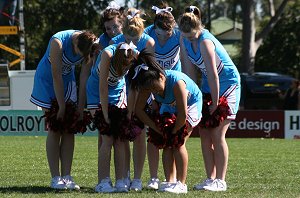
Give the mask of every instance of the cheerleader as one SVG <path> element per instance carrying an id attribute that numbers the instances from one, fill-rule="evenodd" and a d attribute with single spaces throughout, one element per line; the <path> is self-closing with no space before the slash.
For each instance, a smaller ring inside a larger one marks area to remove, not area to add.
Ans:
<path id="1" fill-rule="evenodd" d="M 148 35 L 144 33 L 144 19 L 141 18 L 141 11 L 133 8 L 129 8 L 127 12 L 127 17 L 123 26 L 123 33 L 111 39 L 110 43 L 115 43 L 124 42 L 128 43 L 133 42 L 133 44 L 137 46 L 137 50 L 140 51 L 146 48 L 149 50 L 154 51 L 154 40 Z M 130 175 L 130 150 L 129 141 L 126 145 L 125 152 L 126 152 L 125 156 L 125 164 L 126 170 L 124 174 L 126 184 L 128 185 L 130 190 L 138 191 L 142 191 L 142 184 L 141 177 L 143 169 L 146 153 L 146 145 L 145 141 L 146 131 L 146 126 L 143 133 L 134 140 L 133 141 L 133 151 L 134 173 L 134 177 L 131 182 Z M 136 95 L 135 97 L 133 93 L 133 98 L 128 97 L 128 103 L 133 103 L 132 105 L 134 106 Z"/>
<path id="2" fill-rule="evenodd" d="M 195 82 L 182 72 L 170 70 L 164 70 L 156 60 L 152 53 L 149 53 L 146 49 L 139 54 L 137 63 L 130 70 L 128 74 L 129 82 L 131 89 L 139 91 L 135 111 L 140 120 L 149 126 L 149 136 L 148 140 L 158 147 L 163 149 L 164 160 L 175 161 L 177 182 L 164 188 L 164 192 L 179 193 L 187 193 L 187 187 L 186 182 L 188 162 L 188 155 L 185 144 L 191 133 L 193 128 L 200 122 L 202 106 L 202 94 Z M 152 93 L 156 101 L 162 104 L 161 105 L 159 115 L 154 115 L 150 117 L 143 109 L 151 93 Z M 164 171 L 167 172 L 173 168 L 173 164 L 163 163 Z"/>
<path id="3" fill-rule="evenodd" d="M 122 28 L 125 18 L 123 11 L 124 13 L 124 8 L 116 4 L 116 2 L 112 1 L 112 3 L 111 1 L 106 9 L 105 9 L 101 15 L 100 27 L 101 27 L 103 32 L 100 36 L 99 39 L 100 49 L 102 50 L 109 45 L 109 41 L 114 37 L 122 33 Z"/>
<path id="4" fill-rule="evenodd" d="M 131 117 L 126 114 L 131 115 L 132 109 L 129 105 L 127 112 L 127 101 L 125 81 L 124 77 L 134 60 L 137 53 L 133 44 L 119 43 L 121 44 L 114 44 L 107 47 L 99 54 L 87 83 L 87 105 L 88 109 L 98 109 L 94 115 L 94 123 L 99 131 L 99 139 L 101 138 L 102 142 L 98 150 L 98 184 L 95 188 L 95 192 L 107 193 L 116 192 L 127 192 L 128 190 L 126 185 L 123 180 L 125 155 L 124 148 L 124 140 L 126 137 L 123 138 L 125 129 L 126 128 L 122 126 L 128 121 L 127 117 Z M 113 186 L 110 177 L 110 168 L 111 150 L 114 146 L 115 171 L 116 181 L 115 186 Z"/>
<path id="5" fill-rule="evenodd" d="M 163 1 L 160 7 L 152 6 L 152 10 L 156 12 L 155 13 L 154 23 L 146 28 L 144 32 L 153 38 L 155 42 L 155 55 L 156 59 L 165 70 L 169 69 L 174 70 L 181 71 L 180 50 L 180 31 L 175 28 L 176 24 L 174 17 L 171 13 L 173 9 L 169 7 Z M 147 153 L 149 165 L 150 175 L 150 179 L 147 186 L 148 189 L 156 189 L 160 188 L 160 191 L 163 191 L 163 187 L 167 185 L 159 185 L 159 180 L 157 175 L 159 162 L 159 150 L 151 142 L 147 142 Z M 167 183 L 172 182 L 176 182 L 176 169 L 175 166 L 173 170 L 165 176 Z M 154 111 L 158 108 L 155 101 L 152 101 L 152 111 Z M 167 160 L 162 163 L 173 163 Z"/>
<path id="6" fill-rule="evenodd" d="M 69 30 L 56 33 L 52 36 L 49 42 L 46 52 L 40 61 L 36 70 L 33 89 L 30 100 L 33 103 L 42 108 L 46 116 L 46 122 L 48 126 L 48 132 L 46 146 L 47 158 L 52 179 L 51 182 L 51 188 L 58 189 L 79 189 L 79 187 L 73 180 L 71 176 L 71 167 L 73 158 L 74 146 L 74 133 L 79 132 L 71 126 L 78 120 L 82 120 L 86 96 L 85 87 L 92 63 L 91 59 L 92 49 L 97 49 L 93 47 L 99 44 L 94 43 L 97 38 L 93 33 L 87 31 Z M 74 73 L 75 65 L 82 63 L 80 75 L 79 100 L 78 105 L 76 105 L 77 99 L 76 82 Z M 61 164 L 61 171 L 58 169 Z"/>
<path id="7" fill-rule="evenodd" d="M 224 48 L 218 40 L 207 30 L 203 26 L 201 22 L 201 17 L 200 10 L 194 6 L 189 6 L 184 14 L 179 19 L 178 25 L 183 38 L 181 44 L 184 60 L 184 71 L 196 81 L 196 73 L 195 68 L 198 67 L 202 73 L 202 90 L 204 98 L 203 103 L 203 117 L 200 124 L 200 133 L 202 150 L 207 178 L 201 183 L 195 186 L 196 190 L 226 191 L 227 187 L 225 179 L 228 161 L 228 147 L 225 138 L 226 132 L 230 124 L 230 120 L 235 119 L 238 110 L 240 98 L 240 76 L 237 69 Z"/>

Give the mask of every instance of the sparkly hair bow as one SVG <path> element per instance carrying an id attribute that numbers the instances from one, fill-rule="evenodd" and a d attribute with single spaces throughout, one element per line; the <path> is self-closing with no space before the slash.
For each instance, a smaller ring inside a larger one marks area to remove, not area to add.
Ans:
<path id="1" fill-rule="evenodd" d="M 131 20 L 133 18 L 140 12 L 140 10 L 136 10 L 132 12 L 131 13 L 131 14 L 127 16 L 127 19 Z"/>
<path id="2" fill-rule="evenodd" d="M 106 9 L 106 10 L 113 9 L 119 10 L 121 8 L 115 1 L 111 1 Z"/>
<path id="3" fill-rule="evenodd" d="M 96 44 L 94 43 L 99 43 L 100 39 L 98 38 L 96 39 L 95 39 L 93 43 Z"/>
<path id="4" fill-rule="evenodd" d="M 196 8 L 196 6 L 189 6 L 189 11 L 193 13 Z"/>
<path id="5" fill-rule="evenodd" d="M 143 64 L 136 66 L 134 70 L 135 72 L 134 77 L 133 75 L 132 79 L 135 79 L 138 74 L 139 73 L 141 69 L 146 70 L 150 69 L 149 68 L 146 64 L 143 63 Z"/>
<path id="6" fill-rule="evenodd" d="M 125 49 L 125 54 L 127 57 L 127 53 L 128 49 L 129 49 L 133 50 L 137 48 L 132 42 L 132 40 L 129 44 L 125 43 L 121 44 L 120 49 Z"/>
<path id="7" fill-rule="evenodd" d="M 155 6 L 152 6 L 152 10 L 155 10 L 156 14 L 158 14 L 162 12 L 166 12 L 171 13 L 171 11 L 174 9 L 172 7 L 168 7 L 161 9 Z"/>

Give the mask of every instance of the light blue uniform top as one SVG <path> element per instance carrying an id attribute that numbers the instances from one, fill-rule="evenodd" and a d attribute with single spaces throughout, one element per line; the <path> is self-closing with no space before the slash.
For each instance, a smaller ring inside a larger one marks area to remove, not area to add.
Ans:
<path id="1" fill-rule="evenodd" d="M 187 100 L 187 106 L 190 106 L 194 104 L 197 104 L 199 111 L 199 116 L 201 116 L 202 102 L 202 94 L 197 84 L 185 74 L 181 72 L 172 70 L 165 70 L 166 76 L 166 85 L 164 93 L 164 97 L 161 97 L 160 95 L 153 93 L 155 100 L 162 104 L 160 111 L 160 114 L 163 114 L 165 112 L 173 113 L 177 112 L 176 102 L 173 89 L 179 80 L 183 80 L 185 82 L 186 86 L 186 90 L 188 91 Z"/>
<path id="2" fill-rule="evenodd" d="M 152 39 L 150 36 L 144 33 L 143 33 L 140 38 L 140 39 L 137 44 L 137 46 L 136 46 L 138 51 L 141 51 L 146 48 L 146 45 L 149 40 Z M 111 39 L 114 43 L 126 42 L 125 39 L 125 38 L 123 34 L 120 34 Z"/>
<path id="3" fill-rule="evenodd" d="M 107 47 L 109 45 L 109 41 L 112 39 L 105 33 L 102 33 L 99 38 L 99 43 L 103 48 L 103 49 Z"/>
<path id="4" fill-rule="evenodd" d="M 100 68 L 101 56 L 104 50 L 112 54 L 112 59 L 115 54 L 118 44 L 112 44 L 114 45 L 110 45 L 103 50 L 98 56 L 96 61 L 92 68 L 90 77 L 89 78 L 87 82 L 87 106 L 89 109 L 98 108 L 99 102 L 100 104 L 99 82 L 99 76 Z M 108 103 L 112 104 L 120 108 L 124 108 L 124 106 L 127 106 L 126 99 L 126 91 L 125 80 L 124 76 L 118 76 L 112 64 L 111 63 L 109 67 L 108 88 Z"/>
<path id="5" fill-rule="evenodd" d="M 157 36 L 155 32 L 154 25 L 151 25 L 146 28 L 144 32 L 153 38 L 155 42 L 155 53 L 156 59 L 165 70 L 168 69 L 174 70 L 181 71 L 180 50 L 180 31 L 177 29 L 173 29 L 173 31 L 172 35 L 166 42 L 163 46 L 160 45 Z"/>
<path id="6" fill-rule="evenodd" d="M 235 65 L 230 58 L 228 54 L 222 45 L 208 30 L 204 29 L 201 34 L 199 38 L 199 45 L 202 45 L 200 44 L 204 39 L 208 39 L 210 40 L 214 43 L 215 47 L 216 60 L 217 70 L 219 76 L 220 92 L 220 96 L 224 92 L 231 86 L 235 84 L 240 84 L 240 76 L 238 71 Z M 201 71 L 203 75 L 202 76 L 202 92 L 207 93 L 211 93 L 208 83 L 207 77 L 207 73 L 203 59 L 203 58 L 200 52 L 200 48 L 198 48 L 196 52 L 193 49 L 190 41 L 185 38 L 184 37 L 184 42 L 188 55 L 188 57 L 192 63 L 196 65 Z"/>
<path id="7" fill-rule="evenodd" d="M 50 60 L 50 55 L 51 41 L 55 38 L 62 42 L 62 66 L 61 64 L 62 71 L 62 75 L 64 84 L 65 100 L 70 99 L 71 95 L 76 94 L 75 75 L 74 76 L 75 65 L 82 63 L 83 57 L 79 55 L 73 53 L 72 36 L 74 32 L 79 30 L 66 30 L 57 33 L 52 36 L 48 44 L 47 50 L 44 55 L 40 61 L 36 70 L 34 81 L 34 85 L 30 101 L 39 106 L 45 108 L 51 108 L 51 101 L 56 98 L 54 90 L 52 72 Z M 73 92 L 75 87 L 75 93 Z"/>

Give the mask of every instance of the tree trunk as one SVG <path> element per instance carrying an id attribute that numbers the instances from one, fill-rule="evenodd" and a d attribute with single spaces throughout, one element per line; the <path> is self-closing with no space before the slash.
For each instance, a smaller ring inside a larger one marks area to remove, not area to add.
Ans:
<path id="1" fill-rule="evenodd" d="M 246 72 L 251 74 L 254 72 L 255 60 L 255 56 L 257 51 L 261 44 L 262 44 L 263 40 L 274 27 L 278 21 L 280 16 L 283 12 L 289 0 L 283 0 L 279 7 L 275 12 L 275 16 L 271 17 L 267 25 L 263 27 L 260 33 L 256 34 L 255 19 L 255 4 L 254 0 L 246 0 L 241 3 L 243 14 L 243 21 L 242 44 L 242 54 L 241 67 L 240 72 Z M 273 1 L 268 1 L 271 2 Z"/>
<path id="2" fill-rule="evenodd" d="M 254 51 L 255 45 L 254 46 L 255 40 L 255 31 L 256 33 L 255 24 L 255 18 L 254 4 L 253 0 L 246 0 L 248 1 L 243 1 L 242 5 L 243 15 L 243 21 L 242 42 L 242 55 L 241 68 L 241 72 L 253 73 L 254 71 L 254 59 L 255 55 Z"/>

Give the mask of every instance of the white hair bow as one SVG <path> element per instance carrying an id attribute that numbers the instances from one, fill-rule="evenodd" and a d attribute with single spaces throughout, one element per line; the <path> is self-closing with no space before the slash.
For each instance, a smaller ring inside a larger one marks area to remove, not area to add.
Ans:
<path id="1" fill-rule="evenodd" d="M 106 9 L 106 10 L 113 9 L 119 10 L 120 8 L 120 7 L 115 1 L 111 1 Z"/>
<path id="2" fill-rule="evenodd" d="M 127 19 L 131 20 L 133 18 L 138 14 L 139 11 L 140 13 L 140 10 L 136 10 L 133 12 L 131 12 L 131 14 L 127 16 Z"/>
<path id="3" fill-rule="evenodd" d="M 189 6 L 189 8 L 190 12 L 194 12 L 194 11 L 196 8 L 196 6 Z"/>
<path id="4" fill-rule="evenodd" d="M 143 64 L 136 66 L 134 70 L 135 72 L 134 77 L 133 75 L 132 79 L 135 79 L 138 74 L 139 73 L 141 69 L 146 70 L 150 69 L 149 68 L 146 64 L 143 63 Z"/>
<path id="5" fill-rule="evenodd" d="M 98 44 L 100 40 L 98 37 L 97 39 L 95 39 L 93 43 L 96 44 L 94 43 Z"/>
<path id="6" fill-rule="evenodd" d="M 120 49 L 125 49 L 125 54 L 127 57 L 127 53 L 128 49 L 129 49 L 133 50 L 137 48 L 133 43 L 132 40 L 129 44 L 125 43 L 121 44 Z"/>
<path id="7" fill-rule="evenodd" d="M 152 10 L 155 10 L 156 14 L 158 14 L 162 12 L 166 12 L 171 13 L 171 11 L 174 9 L 172 7 L 168 7 L 161 9 L 155 6 L 152 6 Z"/>

